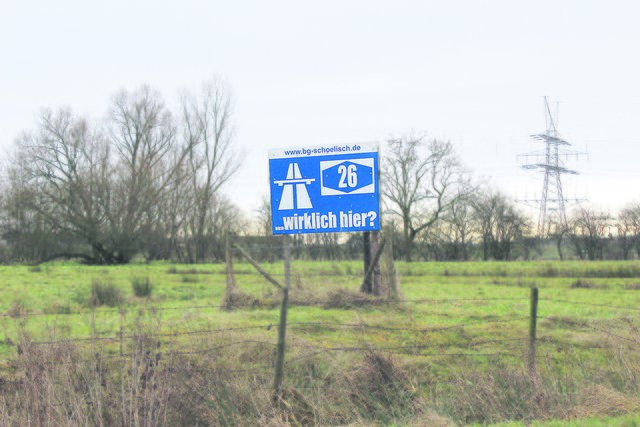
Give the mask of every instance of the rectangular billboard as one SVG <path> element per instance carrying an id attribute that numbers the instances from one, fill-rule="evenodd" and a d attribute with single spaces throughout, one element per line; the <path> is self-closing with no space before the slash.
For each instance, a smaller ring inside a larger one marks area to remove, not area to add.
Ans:
<path id="1" fill-rule="evenodd" d="M 378 145 L 361 143 L 272 150 L 269 154 L 269 160 L 272 226 L 272 234 L 295 234 L 329 232 L 371 231 L 380 229 L 378 174 Z"/>

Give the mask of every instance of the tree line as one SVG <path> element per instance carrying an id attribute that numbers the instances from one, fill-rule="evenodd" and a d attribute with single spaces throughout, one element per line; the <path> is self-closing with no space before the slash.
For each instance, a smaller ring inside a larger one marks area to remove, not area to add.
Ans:
<path id="1" fill-rule="evenodd" d="M 233 137 L 232 97 L 228 88 L 217 78 L 204 83 L 197 93 L 184 93 L 176 109 L 171 110 L 158 92 L 146 86 L 133 91 L 122 90 L 112 98 L 106 118 L 92 121 L 65 108 L 41 111 L 34 129 L 19 136 L 3 171 L 0 223 L 2 238 L 0 257 L 6 262 L 36 262 L 61 257 L 81 259 L 90 264 L 125 264 L 137 256 L 149 261 L 163 259 L 192 263 L 223 259 L 225 233 L 232 233 L 253 249 L 257 259 L 274 260 L 273 246 L 278 245 L 271 233 L 269 199 L 265 199 L 252 224 L 243 220 L 242 212 L 225 193 L 225 187 L 241 165 L 240 151 Z M 383 219 L 396 259 L 454 261 L 531 259 L 545 257 L 592 259 L 628 259 L 640 257 L 640 202 L 623 209 L 616 218 L 585 206 L 575 210 L 566 224 L 552 224 L 544 238 L 537 235 L 531 219 L 508 197 L 496 189 L 474 181 L 468 169 L 462 164 L 451 142 L 412 135 L 387 139 L 382 147 L 380 187 Z M 321 233 L 295 236 L 293 250 L 296 256 L 314 259 L 341 259 L 362 257 L 362 240 L 359 234 L 342 235 Z"/>
<path id="2" fill-rule="evenodd" d="M 535 259 L 540 258 L 574 258 L 587 260 L 640 258 L 640 203 L 630 204 L 615 217 L 608 213 L 583 205 L 573 210 L 565 224 L 550 222 L 544 236 L 538 235 L 535 224 L 514 201 L 498 190 L 483 184 L 475 183 L 455 152 L 451 143 L 408 135 L 404 137 L 387 141 L 381 180 L 384 209 L 387 215 L 388 233 L 395 235 L 395 257 L 409 261 L 413 259 L 446 261 Z"/>
<path id="3" fill-rule="evenodd" d="M 107 117 L 95 122 L 66 108 L 41 111 L 34 129 L 16 138 L 15 149 L 6 165 L 1 211 L 1 220 L 4 257 L 14 261 L 40 261 L 58 257 L 79 258 L 90 264 L 121 264 L 130 262 L 134 256 L 141 255 L 150 260 L 173 258 L 185 262 L 199 262 L 207 260 L 222 231 L 236 222 L 237 210 L 221 190 L 240 166 L 238 151 L 234 148 L 231 97 L 225 85 L 216 79 L 203 84 L 199 93 L 184 93 L 178 111 L 171 111 L 159 93 L 148 87 L 119 92 L 112 100 Z"/>

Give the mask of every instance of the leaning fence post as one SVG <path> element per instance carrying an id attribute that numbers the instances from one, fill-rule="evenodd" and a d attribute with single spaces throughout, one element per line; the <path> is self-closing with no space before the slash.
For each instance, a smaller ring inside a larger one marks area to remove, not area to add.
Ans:
<path id="1" fill-rule="evenodd" d="M 124 352 L 123 344 L 124 336 L 124 313 L 122 309 L 119 310 L 120 318 L 120 325 L 119 340 L 120 352 L 120 356 L 123 356 Z"/>
<path id="2" fill-rule="evenodd" d="M 361 288 L 364 292 L 364 293 L 371 294 L 373 293 L 372 276 L 367 274 L 371 266 L 371 231 L 363 231 L 363 244 L 364 274 L 365 274 L 363 282 Z"/>
<path id="3" fill-rule="evenodd" d="M 225 233 L 225 259 L 226 287 L 226 291 L 228 295 L 235 290 L 236 284 L 233 263 L 233 255 L 231 251 L 229 240 L 229 232 L 228 229 Z"/>
<path id="4" fill-rule="evenodd" d="M 374 268 L 372 280 L 372 291 L 374 296 L 381 296 L 381 271 L 380 264 L 381 263 L 377 262 L 374 264 Z M 372 254 L 377 254 L 379 250 L 380 240 L 380 231 L 373 231 L 371 236 L 372 250 Z"/>
<path id="5" fill-rule="evenodd" d="M 290 247 L 289 238 L 286 234 L 284 237 L 284 267 L 285 285 L 282 289 L 282 299 L 278 332 L 278 341 L 276 351 L 275 376 L 274 383 L 275 398 L 276 402 L 280 402 L 282 395 L 282 386 L 284 374 L 285 345 L 288 304 L 288 294 L 291 282 L 291 272 Z"/>
<path id="6" fill-rule="evenodd" d="M 530 307 L 529 339 L 529 355 L 528 362 L 529 372 L 533 374 L 536 372 L 536 335 L 537 321 L 538 299 L 538 288 L 534 287 L 535 288 L 531 288 Z"/>

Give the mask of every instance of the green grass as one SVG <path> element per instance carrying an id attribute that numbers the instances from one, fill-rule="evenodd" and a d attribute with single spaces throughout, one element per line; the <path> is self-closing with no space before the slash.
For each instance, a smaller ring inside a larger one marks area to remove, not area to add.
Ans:
<path id="1" fill-rule="evenodd" d="M 530 423 L 514 422 L 510 422 L 493 424 L 493 427 L 640 427 L 640 414 L 632 414 L 615 418 L 611 417 L 591 417 L 574 420 L 537 421 L 533 421 Z"/>
<path id="2" fill-rule="evenodd" d="M 474 384 L 481 384 L 490 396 L 499 373 L 525 367 L 528 326 L 530 287 L 539 287 L 538 365 L 544 380 L 558 379 L 547 387 L 547 393 L 557 393 L 567 407 L 580 406 L 578 384 L 603 384 L 626 395 L 635 389 L 625 371 L 611 368 L 612 353 L 601 346 L 627 347 L 636 342 L 640 304 L 640 262 L 396 263 L 402 292 L 400 304 L 374 306 L 366 305 L 349 309 L 326 309 L 322 303 L 328 293 L 338 289 L 359 289 L 361 262 L 320 262 L 294 261 L 288 334 L 289 383 L 306 391 L 318 376 L 332 377 L 343 366 L 354 364 L 365 349 L 378 350 L 389 356 L 405 373 L 411 392 L 421 397 L 432 410 L 452 419 L 472 421 L 491 409 L 486 399 L 473 400 Z M 237 287 L 261 304 L 229 311 L 221 309 L 225 294 L 224 265 L 170 265 L 165 263 L 108 267 L 93 267 L 70 263 L 48 263 L 37 268 L 26 266 L 0 266 L 0 361 L 0 375 L 11 374 L 11 362 L 16 356 L 16 343 L 26 334 L 35 342 L 94 336 L 113 339 L 102 342 L 102 349 L 112 355 L 119 354 L 119 332 L 130 333 L 137 330 L 153 330 L 160 346 L 184 352 L 217 342 L 223 334 L 189 335 L 197 331 L 248 328 L 234 335 L 236 340 L 275 343 L 279 312 L 277 291 L 246 263 L 235 262 Z M 569 425 L 567 421 L 536 421 L 537 411 L 516 410 L 517 396 L 532 384 L 514 374 L 503 379 L 515 388 L 511 396 L 508 386 L 500 404 L 519 421 L 502 426 L 538 425 L 542 426 Z M 111 292 L 121 296 L 112 303 L 88 305 L 96 283 L 108 284 Z M 232 356 L 225 362 L 232 365 L 243 356 L 261 364 L 272 356 L 271 350 L 255 347 L 256 355 Z M 585 415 L 580 425 L 636 425 L 632 415 L 606 419 L 620 424 L 601 424 Z M 264 269 L 282 281 L 282 263 L 264 264 Z M 457 394 L 477 406 L 464 409 L 452 406 Z M 402 417 L 402 413 L 393 413 L 385 423 L 392 424 Z M 489 422 L 503 415 L 486 415 Z M 556 418 L 568 418 L 570 414 L 556 413 Z M 412 411 L 405 408 L 405 415 L 411 419 Z M 626 356 L 634 360 L 637 350 Z M 314 372 L 311 380 L 307 369 Z"/>

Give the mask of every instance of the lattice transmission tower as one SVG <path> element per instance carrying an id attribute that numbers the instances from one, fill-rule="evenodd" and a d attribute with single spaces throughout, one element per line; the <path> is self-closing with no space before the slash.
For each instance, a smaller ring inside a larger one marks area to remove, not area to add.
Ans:
<path id="1" fill-rule="evenodd" d="M 543 185 L 540 199 L 524 200 L 524 202 L 537 204 L 539 210 L 538 217 L 538 236 L 545 237 L 550 233 L 551 227 L 555 227 L 557 232 L 564 232 L 568 229 L 566 209 L 567 203 L 582 201 L 578 199 L 569 199 L 565 197 L 562 184 L 562 176 L 567 174 L 578 175 L 577 171 L 566 168 L 562 159 L 571 156 L 579 156 L 585 154 L 572 151 L 568 148 L 573 145 L 560 137 L 557 129 L 557 110 L 554 118 L 546 96 L 544 100 L 545 105 L 546 133 L 530 135 L 537 142 L 541 142 L 545 145 L 543 152 L 533 152 L 518 156 L 527 160 L 527 164 L 522 165 L 523 169 L 539 171 L 543 173 Z"/>

